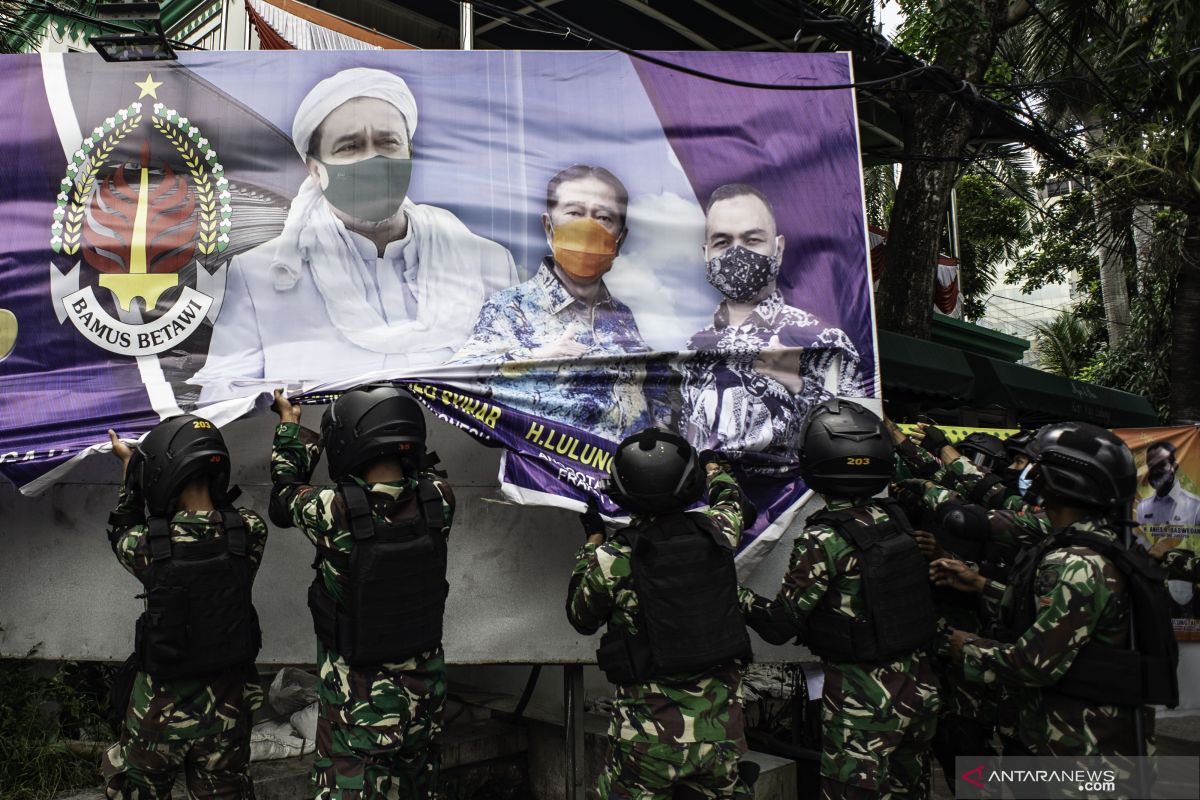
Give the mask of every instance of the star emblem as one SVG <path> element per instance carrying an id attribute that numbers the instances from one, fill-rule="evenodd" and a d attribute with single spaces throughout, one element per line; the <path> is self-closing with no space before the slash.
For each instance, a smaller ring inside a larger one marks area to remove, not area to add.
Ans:
<path id="1" fill-rule="evenodd" d="M 164 83 L 160 81 L 154 81 L 151 74 L 149 73 L 144 81 L 134 83 L 141 91 L 138 98 L 139 99 L 148 95 L 152 98 L 157 100 L 156 90 Z"/>

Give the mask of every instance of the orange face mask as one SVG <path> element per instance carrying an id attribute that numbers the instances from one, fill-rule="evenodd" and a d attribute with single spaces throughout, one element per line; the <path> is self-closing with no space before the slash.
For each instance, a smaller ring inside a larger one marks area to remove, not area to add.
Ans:
<path id="1" fill-rule="evenodd" d="M 598 222 L 590 218 L 583 218 L 565 223 L 554 227 L 552 243 L 554 259 L 569 276 L 581 280 L 593 280 L 603 275 L 610 269 L 617 254 L 617 239 Z"/>

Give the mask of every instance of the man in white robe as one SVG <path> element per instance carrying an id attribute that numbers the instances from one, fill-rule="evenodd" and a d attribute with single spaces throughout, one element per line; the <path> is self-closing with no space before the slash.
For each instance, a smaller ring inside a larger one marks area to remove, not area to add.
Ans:
<path id="1" fill-rule="evenodd" d="M 473 233 L 448 210 L 414 203 L 406 197 L 418 114 L 415 98 L 403 80 L 388 71 L 360 68 L 344 70 L 318 83 L 301 102 L 293 124 L 293 141 L 310 172 L 292 205 L 281 235 L 233 259 L 205 365 L 190 381 L 201 386 L 200 405 L 261 392 L 262 380 L 280 384 L 350 384 L 359 376 L 439 365 L 447 360 L 466 339 L 485 299 L 519 280 L 508 249 Z"/>

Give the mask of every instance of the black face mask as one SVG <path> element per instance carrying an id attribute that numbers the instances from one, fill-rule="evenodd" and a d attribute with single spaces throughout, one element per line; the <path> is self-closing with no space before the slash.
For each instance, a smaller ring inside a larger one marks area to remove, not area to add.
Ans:
<path id="1" fill-rule="evenodd" d="M 412 172 L 412 158 L 396 159 L 378 155 L 371 158 L 348 164 L 331 164 L 318 160 L 326 169 L 328 176 L 328 184 L 322 191 L 328 202 L 349 217 L 368 222 L 378 222 L 388 219 L 396 213 L 407 194 Z"/>
<path id="2" fill-rule="evenodd" d="M 1014 495 L 1018 494 L 1019 471 L 1007 469 L 1003 472 L 1002 484 L 1007 490 L 1009 495 Z"/>
<path id="3" fill-rule="evenodd" d="M 747 302 L 757 297 L 770 282 L 778 276 L 780 269 L 779 257 L 763 255 L 738 245 L 728 249 L 707 263 L 707 278 L 710 284 L 729 299 L 738 302 Z"/>

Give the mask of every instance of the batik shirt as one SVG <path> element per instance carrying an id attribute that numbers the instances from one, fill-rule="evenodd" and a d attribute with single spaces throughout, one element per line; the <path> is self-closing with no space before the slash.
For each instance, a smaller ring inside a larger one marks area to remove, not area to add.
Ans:
<path id="1" fill-rule="evenodd" d="M 782 476 L 797 471 L 796 454 L 802 420 L 813 405 L 836 396 L 859 397 L 870 394 L 859 353 L 843 330 L 824 326 L 810 313 L 787 305 L 778 290 L 760 302 L 740 325 L 731 325 L 725 301 L 716 310 L 713 324 L 692 336 L 686 347 L 695 354 L 684 364 L 681 429 L 696 448 L 717 450 L 737 461 L 746 472 Z M 803 342 L 798 369 L 804 385 L 794 394 L 778 380 L 756 369 L 755 362 L 776 336 L 788 343 Z"/>
<path id="2" fill-rule="evenodd" d="M 745 749 L 741 662 L 719 665 L 699 674 L 664 677 L 637 684 L 616 686 L 609 736 L 629 742 L 687 744 L 698 742 L 734 742 Z M 632 585 L 631 547 L 615 538 L 601 545 L 587 544 L 578 552 L 566 608 L 571 623 L 579 629 L 596 631 L 605 624 L 635 635 L 642 623 L 637 596 Z M 732 476 L 720 471 L 708 479 L 709 508 L 704 512 L 717 526 L 732 547 L 737 547 L 743 527 L 740 493 Z M 738 596 L 745 610 L 753 599 L 753 594 L 741 589 Z"/>
<path id="3" fill-rule="evenodd" d="M 1033 587 L 1036 619 L 1012 644 L 980 638 L 963 646 L 964 672 L 970 681 L 1007 686 L 1011 702 L 1017 706 L 1019 738 L 1036 755 L 1132 755 L 1132 708 L 1102 705 L 1040 689 L 1049 689 L 1066 674 L 1083 646 L 1090 642 L 1115 648 L 1128 647 L 1130 601 L 1125 578 L 1110 560 L 1085 547 L 1071 546 L 1048 550 L 1038 565 Z M 986 606 L 1000 615 L 1029 599 L 1016 597 L 1013 589 L 990 581 L 982 594 Z M 1082 520 L 1070 526 L 1069 531 L 1090 533 L 1114 540 L 1117 536 L 1108 526 L 1093 520 Z"/>
<path id="4" fill-rule="evenodd" d="M 347 730 L 359 747 L 395 747 L 407 737 L 421 733 L 432 724 L 422 718 L 421 710 L 440 708 L 445 689 L 445 663 L 441 645 L 401 662 L 352 668 L 340 654 L 318 642 L 318 667 L 322 713 L 331 713 L 333 727 Z M 337 487 L 307 485 L 320 454 L 316 435 L 293 422 L 277 425 L 272 454 L 272 478 L 277 490 L 286 485 L 291 493 L 288 507 L 292 521 L 316 548 L 319 556 L 333 555 L 345 564 L 353 548 L 354 538 L 349 525 L 348 511 Z M 367 492 L 374 520 L 383 524 L 417 492 L 418 482 L 415 478 L 372 484 L 351 478 Z M 331 558 L 320 557 L 318 571 L 325 588 L 341 604 L 348 580 Z M 443 534 L 448 538 L 454 510 L 454 497 L 449 485 L 432 473 L 427 474 L 443 498 Z"/>
<path id="5" fill-rule="evenodd" d="M 190 740 L 232 730 L 262 705 L 263 693 L 252 664 L 244 670 L 234 670 L 209 680 L 182 678 L 161 679 L 139 670 L 135 678 L 126 717 L 126 727 L 144 740 L 158 742 Z M 139 523 L 110 529 L 109 537 L 120 564 L 135 577 L 144 575 L 152 563 L 148 524 Z M 202 542 L 225 536 L 220 512 L 215 511 L 180 511 L 170 521 L 171 543 Z M 261 561 L 267 538 L 267 527 L 263 519 L 250 509 L 237 509 L 245 524 L 248 557 L 255 574 Z M 142 513 L 144 505 L 141 497 L 122 489 L 115 515 L 127 517 Z"/>
<path id="6" fill-rule="evenodd" d="M 599 300 L 591 306 L 570 294 L 554 272 L 552 258 L 544 259 L 536 275 L 526 282 L 494 294 L 483 306 L 469 339 L 448 363 L 498 365 L 498 375 L 485 379 L 493 399 L 616 441 L 652 423 L 643 386 L 647 368 L 645 358 L 629 359 L 621 356 L 649 353 L 630 308 L 612 296 L 601 281 Z M 571 329 L 574 341 L 587 347 L 583 356 L 536 360 L 535 350 L 560 340 Z"/>

